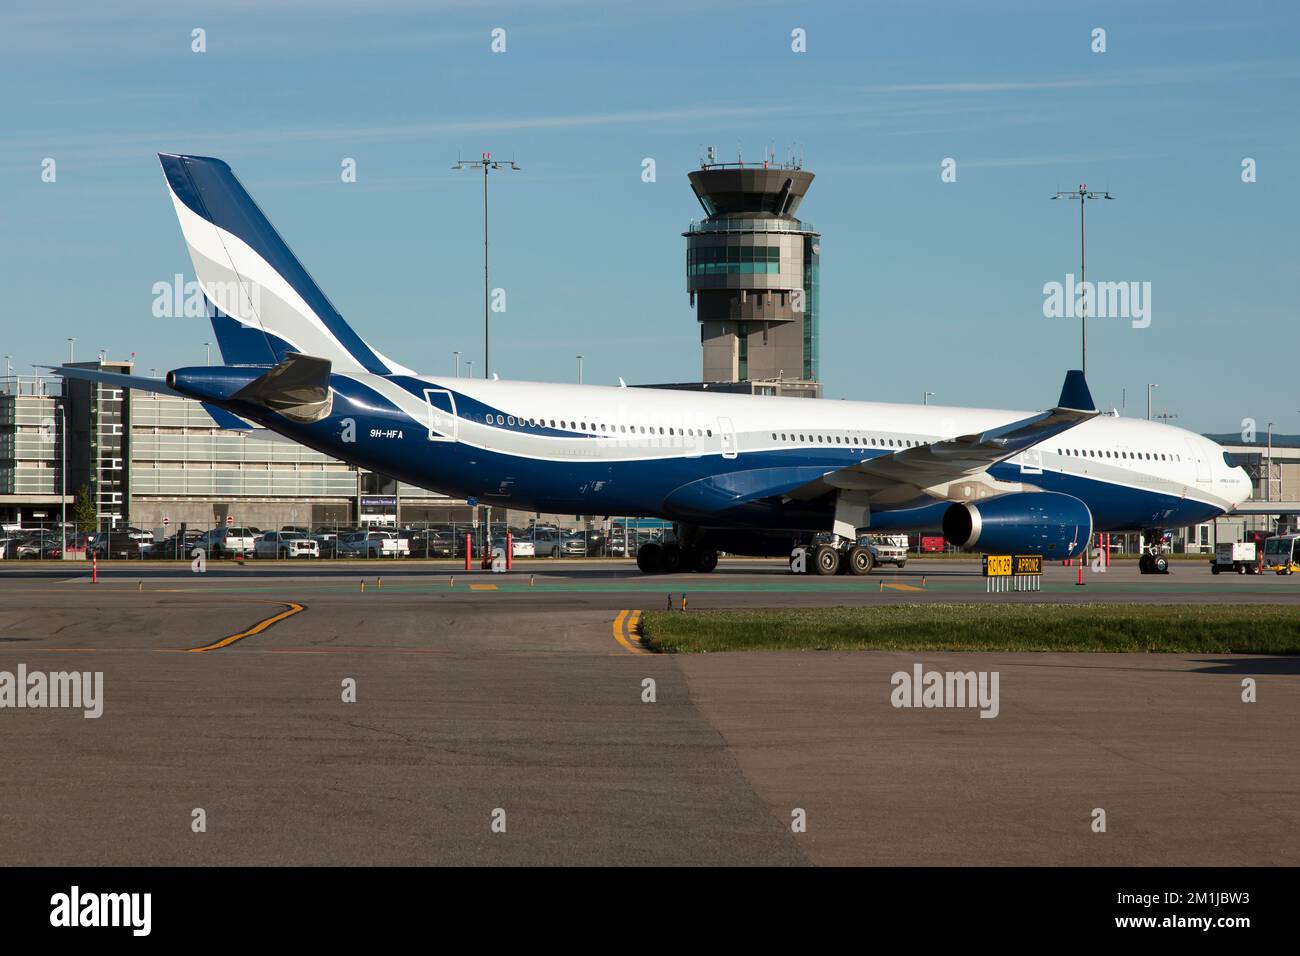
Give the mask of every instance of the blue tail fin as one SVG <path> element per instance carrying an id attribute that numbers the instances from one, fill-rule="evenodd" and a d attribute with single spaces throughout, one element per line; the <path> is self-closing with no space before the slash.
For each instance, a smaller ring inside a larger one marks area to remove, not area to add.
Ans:
<path id="1" fill-rule="evenodd" d="M 276 364 L 293 352 L 329 359 L 338 370 L 362 370 L 382 375 L 405 370 L 374 351 L 340 316 L 223 160 L 186 155 L 158 154 L 200 285 L 210 305 L 209 311 L 224 361 L 229 364 Z"/>

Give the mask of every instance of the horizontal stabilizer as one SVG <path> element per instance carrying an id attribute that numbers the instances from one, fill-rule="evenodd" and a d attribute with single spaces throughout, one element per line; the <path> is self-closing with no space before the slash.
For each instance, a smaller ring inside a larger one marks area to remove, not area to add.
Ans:
<path id="1" fill-rule="evenodd" d="M 181 393 L 168 385 L 164 380 L 120 373 L 106 372 L 102 370 L 61 365 L 59 366 L 42 366 L 65 378 L 87 381 L 122 389 L 131 389 L 181 397 Z"/>
<path id="2" fill-rule="evenodd" d="M 210 403 L 202 402 L 202 406 L 205 411 L 221 429 L 242 432 L 252 430 L 253 426 L 229 412 Z"/>

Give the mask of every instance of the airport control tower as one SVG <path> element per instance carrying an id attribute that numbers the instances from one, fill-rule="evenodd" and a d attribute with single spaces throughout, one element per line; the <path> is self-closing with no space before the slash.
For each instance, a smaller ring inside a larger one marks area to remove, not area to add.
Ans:
<path id="1" fill-rule="evenodd" d="M 688 173 L 691 186 L 707 217 L 691 223 L 687 233 L 687 287 L 700 324 L 704 382 L 753 382 L 757 393 L 818 396 L 818 266 L 821 238 L 812 225 L 794 216 L 814 177 L 800 162 L 718 162 L 712 147 L 700 169 Z"/>

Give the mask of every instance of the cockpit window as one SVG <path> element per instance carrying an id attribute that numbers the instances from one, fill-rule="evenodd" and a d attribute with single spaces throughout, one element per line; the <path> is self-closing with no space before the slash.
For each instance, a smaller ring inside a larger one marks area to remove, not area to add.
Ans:
<path id="1" fill-rule="evenodd" d="M 1223 459 L 1228 468 L 1233 468 L 1238 467 L 1238 464 L 1230 453 L 1224 450 L 1223 455 Z"/>

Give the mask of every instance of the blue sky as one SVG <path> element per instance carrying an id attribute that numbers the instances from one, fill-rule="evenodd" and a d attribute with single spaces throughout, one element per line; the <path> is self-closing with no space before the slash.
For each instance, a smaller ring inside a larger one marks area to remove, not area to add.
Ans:
<path id="1" fill-rule="evenodd" d="M 64 359 L 72 335 L 80 358 L 136 352 L 140 371 L 202 362 L 210 331 L 203 319 L 154 319 L 152 284 L 192 270 L 153 154 L 160 150 L 214 154 L 227 160 L 345 317 L 381 350 L 427 373 L 449 373 L 457 349 L 481 367 L 481 180 L 449 168 L 459 156 L 515 156 L 523 171 L 493 178 L 493 285 L 507 289 L 507 313 L 494 319 L 493 366 L 503 377 L 573 381 L 580 352 L 587 382 L 693 380 L 700 375 L 698 329 L 685 292 L 683 227 L 700 212 L 685 179 L 709 143 L 725 156 L 797 149 L 817 178 L 799 213 L 822 231 L 822 376 L 828 397 L 954 403 L 1039 409 L 1053 402 L 1065 369 L 1078 366 L 1078 322 L 1043 317 L 1043 285 L 1078 270 L 1078 209 L 1048 198 L 1084 182 L 1118 198 L 1089 209 L 1089 278 L 1152 283 L 1150 327 L 1112 318 L 1090 322 L 1089 377 L 1099 403 L 1145 414 L 1145 383 L 1157 381 L 1156 408 L 1194 430 L 1237 431 L 1244 417 L 1300 433 L 1300 395 L 1292 387 L 1298 332 L 1300 120 L 1299 17 L 1292 3 L 1074 2 L 891 3 L 532 0 L 528 2 L 173 2 L 164 6 L 131 1 L 0 12 L 0 277 L 4 290 L 0 343 L 19 368 Z M 358 182 L 340 181 L 342 158 L 357 160 Z M 1258 182 L 1241 182 L 1242 158 L 1257 160 Z M 506 53 L 489 51 L 492 28 L 506 29 Z M 957 159 L 957 182 L 940 182 L 943 158 Z M 656 159 L 657 183 L 641 182 L 642 158 Z M 807 53 L 790 51 L 793 28 L 807 30 Z M 41 182 L 42 158 L 57 160 L 57 182 Z M 1106 53 L 1090 51 L 1092 28 L 1106 29 Z M 194 27 L 206 30 L 207 53 L 190 52 Z"/>

